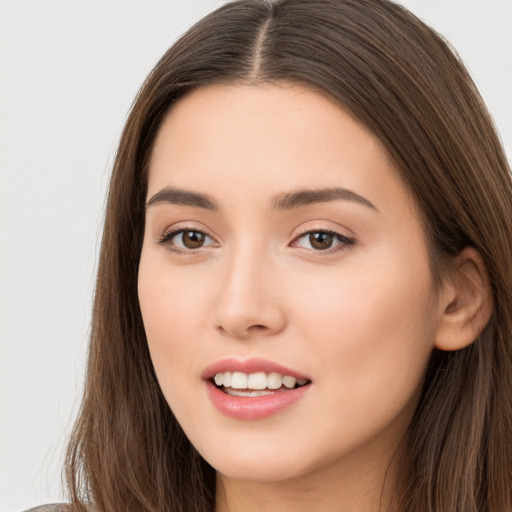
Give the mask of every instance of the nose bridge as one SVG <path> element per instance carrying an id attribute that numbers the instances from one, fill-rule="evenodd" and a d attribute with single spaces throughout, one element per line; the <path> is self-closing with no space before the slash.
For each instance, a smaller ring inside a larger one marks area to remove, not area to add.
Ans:
<path id="1" fill-rule="evenodd" d="M 245 338 L 255 333 L 268 334 L 279 332 L 284 326 L 284 313 L 277 295 L 279 283 L 277 268 L 270 253 L 263 244 L 247 240 L 241 241 L 226 254 L 219 289 L 216 310 L 216 325 L 222 331 L 238 338 Z"/>

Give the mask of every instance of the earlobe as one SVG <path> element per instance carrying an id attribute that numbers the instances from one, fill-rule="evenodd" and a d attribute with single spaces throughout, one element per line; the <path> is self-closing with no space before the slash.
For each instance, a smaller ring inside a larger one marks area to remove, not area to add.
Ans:
<path id="1" fill-rule="evenodd" d="M 455 259 L 454 264 L 444 288 L 441 307 L 442 311 L 435 337 L 435 347 L 441 350 L 448 351 L 459 350 L 473 343 L 486 326 L 491 316 L 493 309 L 493 297 L 487 269 L 481 256 L 476 249 L 467 246 Z"/>

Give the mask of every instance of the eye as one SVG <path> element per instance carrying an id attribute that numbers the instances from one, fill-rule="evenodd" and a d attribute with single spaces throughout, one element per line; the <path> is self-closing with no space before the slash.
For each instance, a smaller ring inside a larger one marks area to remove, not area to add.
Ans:
<path id="1" fill-rule="evenodd" d="M 332 230 L 318 230 L 314 231 L 309 231 L 296 238 L 293 245 L 318 252 L 332 252 L 344 249 L 354 244 L 355 240 Z"/>
<path id="2" fill-rule="evenodd" d="M 179 228 L 166 233 L 158 240 L 159 244 L 167 246 L 171 250 L 178 253 L 194 252 L 195 250 L 210 246 L 216 246 L 218 245 L 211 237 L 201 230 L 186 228 Z"/>

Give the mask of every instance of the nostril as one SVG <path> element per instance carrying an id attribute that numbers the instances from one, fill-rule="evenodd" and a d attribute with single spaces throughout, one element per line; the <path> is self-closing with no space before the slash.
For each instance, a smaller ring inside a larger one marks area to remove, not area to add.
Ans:
<path id="1" fill-rule="evenodd" d="M 261 324 L 254 324 L 256 325 L 252 325 L 247 329 L 247 333 L 256 333 L 260 332 L 269 330 L 268 326 Z"/>

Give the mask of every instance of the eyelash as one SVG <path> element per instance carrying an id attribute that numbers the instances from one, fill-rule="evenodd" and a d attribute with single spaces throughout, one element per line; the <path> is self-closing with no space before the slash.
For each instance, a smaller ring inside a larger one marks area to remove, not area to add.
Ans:
<path id="1" fill-rule="evenodd" d="M 165 246 L 169 250 L 174 253 L 180 255 L 192 255 L 200 252 L 203 247 L 195 250 L 193 249 L 184 250 L 171 245 L 170 243 L 173 238 L 182 233 L 189 232 L 198 233 L 206 237 L 211 238 L 205 231 L 189 226 L 177 226 L 176 228 L 169 232 L 164 233 L 157 241 L 158 244 Z"/>
<path id="2" fill-rule="evenodd" d="M 311 253 L 315 253 L 315 255 L 329 255 L 338 252 L 342 252 L 356 244 L 356 240 L 331 229 L 314 229 L 305 231 L 300 233 L 294 238 L 293 243 L 308 235 L 315 233 L 327 234 L 332 236 L 341 244 L 337 246 L 323 250 L 317 249 L 310 249 L 302 248 Z M 184 250 L 170 244 L 173 238 L 180 234 L 187 232 L 197 233 L 205 237 L 211 238 L 205 231 L 189 226 L 178 226 L 171 231 L 164 233 L 157 241 L 157 243 L 164 246 L 173 253 L 180 255 L 193 255 L 199 253 L 204 248 L 194 249 L 190 249 Z"/>
<path id="3" fill-rule="evenodd" d="M 321 233 L 330 235 L 341 244 L 334 247 L 322 250 L 318 249 L 310 249 L 302 248 L 311 253 L 322 256 L 323 255 L 330 255 L 334 253 L 343 252 L 347 250 L 352 246 L 356 244 L 355 238 L 348 237 L 336 231 L 331 229 L 326 228 L 324 229 L 311 229 L 298 233 L 294 239 L 292 243 L 294 243 L 304 237 L 308 235 L 316 233 L 317 234 Z"/>

